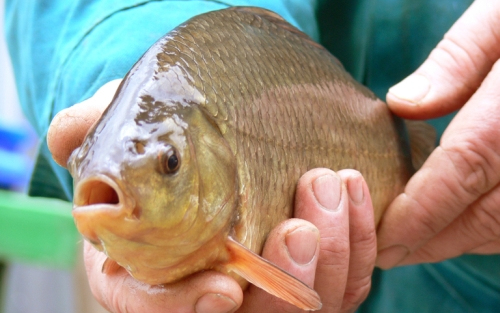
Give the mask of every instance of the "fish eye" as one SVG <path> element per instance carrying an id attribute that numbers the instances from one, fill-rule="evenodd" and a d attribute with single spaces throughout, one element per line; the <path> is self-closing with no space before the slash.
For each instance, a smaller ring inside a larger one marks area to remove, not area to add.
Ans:
<path id="1" fill-rule="evenodd" d="M 163 150 L 158 154 L 158 158 L 161 171 L 164 174 L 172 174 L 178 171 L 178 170 L 180 166 L 180 157 L 177 151 L 173 146 L 169 145 L 167 145 L 165 149 L 161 149 Z"/>

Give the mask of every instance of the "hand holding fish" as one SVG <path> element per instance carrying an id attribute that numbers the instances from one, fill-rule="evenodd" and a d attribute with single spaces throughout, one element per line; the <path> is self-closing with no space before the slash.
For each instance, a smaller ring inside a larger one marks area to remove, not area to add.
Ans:
<path id="1" fill-rule="evenodd" d="M 432 118 L 444 115 L 457 109 L 461 109 L 442 136 L 440 144 L 406 186 L 405 192 L 398 196 L 384 215 L 378 232 L 379 248 L 378 265 L 384 268 L 408 264 L 439 261 L 468 253 L 491 254 L 500 252 L 500 146 L 497 141 L 500 136 L 500 87 L 500 18 L 500 3 L 496 1 L 477 0 L 454 25 L 420 68 L 402 82 L 390 89 L 387 98 L 388 104 L 395 113 L 405 118 L 418 119 Z"/>
<path id="2" fill-rule="evenodd" d="M 357 171 L 343 170 L 337 173 L 324 169 L 315 169 L 305 174 L 300 180 L 297 191 L 294 218 L 281 223 L 269 235 L 262 256 L 316 289 L 323 300 L 323 312 L 353 312 L 368 295 L 376 252 L 376 243 L 373 210 L 371 200 L 366 183 Z M 106 256 L 85 241 L 85 260 L 90 286 L 97 299 L 111 312 L 164 312 L 167 308 L 171 312 L 232 312 L 238 308 L 238 312 L 301 312 L 301 310 L 268 294 L 255 286 L 250 286 L 244 293 L 235 280 L 219 272 L 209 271 L 198 273 L 174 284 L 151 286 L 135 280 L 123 268 L 110 275 L 101 272 Z M 90 99 L 61 112 L 53 121 L 49 130 L 48 143 L 54 158 L 59 163 L 65 165 L 72 150 L 80 145 L 87 131 L 104 111 L 120 81 L 112 81 L 104 86 Z"/>

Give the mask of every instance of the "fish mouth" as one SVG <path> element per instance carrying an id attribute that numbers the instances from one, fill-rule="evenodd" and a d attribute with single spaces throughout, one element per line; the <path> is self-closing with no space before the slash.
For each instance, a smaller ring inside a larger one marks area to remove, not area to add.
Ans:
<path id="1" fill-rule="evenodd" d="M 74 210 L 92 210 L 100 208 L 103 209 L 109 209 L 118 210 L 122 209 L 126 206 L 130 206 L 130 197 L 127 197 L 116 181 L 105 175 L 99 175 L 85 179 L 76 184 L 74 202 Z"/>
<path id="2" fill-rule="evenodd" d="M 80 233 L 92 243 L 96 243 L 101 242 L 95 232 L 96 223 L 101 223 L 106 220 L 130 217 L 134 219 L 139 219 L 140 215 L 140 210 L 136 208 L 134 199 L 125 192 L 115 180 L 105 175 L 99 175 L 87 178 L 77 183 L 75 187 L 73 213 L 73 215 Z"/>

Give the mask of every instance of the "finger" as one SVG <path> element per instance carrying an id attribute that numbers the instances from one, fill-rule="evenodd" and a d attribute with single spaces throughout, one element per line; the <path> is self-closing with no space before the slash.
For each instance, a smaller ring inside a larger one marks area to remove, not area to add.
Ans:
<path id="1" fill-rule="evenodd" d="M 337 174 L 327 169 L 314 169 L 303 175 L 298 184 L 296 195 L 295 210 L 295 217 L 306 220 L 316 225 L 320 232 L 320 248 L 315 281 L 314 285 L 321 298 L 323 305 L 321 312 L 337 312 L 341 306 L 345 291 L 350 258 L 349 229 L 349 203 L 346 188 Z"/>
<path id="2" fill-rule="evenodd" d="M 500 250 L 500 239 L 496 239 L 495 241 L 492 241 L 485 244 L 481 246 L 476 247 L 467 252 L 473 254 L 498 254 Z"/>
<path id="3" fill-rule="evenodd" d="M 500 1 L 476 0 L 447 33 L 444 38 L 431 53 L 428 58 L 415 72 L 400 83 L 389 89 L 387 96 L 387 101 L 392 111 L 405 118 L 426 119 L 444 115 L 460 108 L 478 88 L 496 60 L 500 59 Z"/>
<path id="4" fill-rule="evenodd" d="M 102 265 L 106 257 L 103 253 L 97 251 L 89 244 L 85 242 L 85 263 L 91 290 L 99 302 L 108 310 L 115 313 L 170 312 L 222 313 L 232 312 L 242 303 L 243 297 L 241 289 L 236 281 L 229 277 L 218 272 L 208 271 L 193 275 L 179 282 L 166 285 L 151 286 L 137 281 L 130 276 L 122 269 L 110 275 L 101 272 Z"/>
<path id="5" fill-rule="evenodd" d="M 350 259 L 348 276 L 345 293 L 341 309 L 342 312 L 354 312 L 367 297 L 371 287 L 371 278 L 373 271 L 377 254 L 377 246 L 373 207 L 367 184 L 359 172 L 354 170 L 342 170 L 337 173 L 346 184 L 349 197 L 349 216 L 350 238 Z"/>
<path id="6" fill-rule="evenodd" d="M 476 253 L 485 254 L 500 253 L 500 211 L 497 204 L 500 203 L 500 186 L 498 185 L 492 190 L 483 196 L 469 207 L 466 211 L 457 218 L 448 226 L 407 258 L 399 265 L 404 265 L 425 262 L 437 262 L 442 260 L 459 256 L 465 253 Z M 454 241 L 457 244 L 449 244 Z"/>
<path id="7" fill-rule="evenodd" d="M 266 259 L 275 264 L 306 284 L 313 287 L 319 251 L 319 232 L 317 228 L 309 222 L 298 219 L 291 219 L 283 222 L 276 227 L 268 236 L 262 255 Z M 238 312 L 303 312 L 302 310 L 282 300 L 275 297 L 255 286 L 251 285 L 245 293 L 244 298 L 244 303 Z"/>
<path id="8" fill-rule="evenodd" d="M 433 152 L 420 170 L 410 179 L 403 194 L 399 195 L 390 206 L 384 215 L 380 224 L 378 233 L 379 253 L 377 264 L 384 268 L 392 267 L 402 262 L 407 256 L 415 251 L 450 224 L 470 205 L 483 195 L 488 192 L 499 183 L 500 161 L 500 147 L 497 143 L 500 133 L 498 126 L 500 122 L 500 90 L 497 86 L 500 82 L 500 60 L 494 66 L 477 92 L 460 111 L 451 123 L 443 135 L 440 146 Z"/>
<path id="9" fill-rule="evenodd" d="M 67 161 L 73 150 L 80 146 L 89 129 L 100 117 L 111 101 L 122 79 L 116 79 L 105 84 L 90 98 L 61 111 L 54 117 L 49 127 L 47 135 L 47 144 L 54 160 L 61 166 L 66 167 Z"/>

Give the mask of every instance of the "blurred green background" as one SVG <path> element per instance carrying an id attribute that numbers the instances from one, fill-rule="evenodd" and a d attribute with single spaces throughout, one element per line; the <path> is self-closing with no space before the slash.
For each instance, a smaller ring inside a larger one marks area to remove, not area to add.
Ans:
<path id="1" fill-rule="evenodd" d="M 33 165 L 33 160 L 38 144 L 38 140 L 30 126 L 24 118 L 18 103 L 11 65 L 5 44 L 3 23 L 4 11 L 4 0 L 0 0 L 0 313 L 52 313 L 56 312 L 73 313 L 91 313 L 105 312 L 91 296 L 81 261 L 81 238 L 76 230 L 71 214 L 71 203 L 53 199 L 28 197 L 25 193 Z"/>

